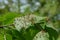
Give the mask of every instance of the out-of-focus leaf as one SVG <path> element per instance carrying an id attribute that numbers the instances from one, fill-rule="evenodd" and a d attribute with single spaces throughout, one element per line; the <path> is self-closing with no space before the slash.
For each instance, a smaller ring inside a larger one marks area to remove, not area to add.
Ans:
<path id="1" fill-rule="evenodd" d="M 49 34 L 49 39 L 51 40 L 55 39 L 53 40 L 57 40 L 58 36 L 58 32 L 54 29 L 49 27 L 45 27 L 45 29 Z"/>
<path id="2" fill-rule="evenodd" d="M 36 33 L 40 31 L 40 30 L 34 27 L 35 26 L 30 26 L 29 28 L 23 31 L 21 31 L 22 36 L 26 39 L 24 40 L 32 40 L 36 34 Z"/>
<path id="3" fill-rule="evenodd" d="M 6 40 L 12 40 L 12 36 L 9 34 L 5 34 Z"/>
<path id="4" fill-rule="evenodd" d="M 60 34 L 58 38 L 57 40 L 60 40 Z"/>
<path id="5" fill-rule="evenodd" d="M 7 13 L 0 17 L 0 20 L 2 24 L 0 25 L 7 25 L 13 23 L 14 18 L 18 16 L 19 16 L 19 14 L 11 12 L 9 13 Z"/>
<path id="6" fill-rule="evenodd" d="M 0 28 L 0 40 L 4 40 L 4 30 Z"/>
<path id="7" fill-rule="evenodd" d="M 4 40 L 4 35 L 2 34 L 0 34 L 0 40 Z"/>

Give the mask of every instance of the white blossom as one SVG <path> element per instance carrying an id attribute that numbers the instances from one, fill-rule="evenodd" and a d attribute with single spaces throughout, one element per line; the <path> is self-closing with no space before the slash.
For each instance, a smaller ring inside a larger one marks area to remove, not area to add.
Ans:
<path id="1" fill-rule="evenodd" d="M 49 40 L 49 34 L 46 32 L 41 31 L 36 34 L 36 36 L 32 39 L 35 40 Z"/>
<path id="2" fill-rule="evenodd" d="M 36 15 L 30 14 L 31 15 L 27 15 L 20 17 L 15 18 L 14 24 L 16 29 L 19 31 L 22 29 L 20 28 L 25 28 L 26 29 L 30 26 L 34 24 L 32 23 L 36 23 L 41 22 L 39 21 L 45 19 L 45 17 L 42 18 L 42 17 Z"/>

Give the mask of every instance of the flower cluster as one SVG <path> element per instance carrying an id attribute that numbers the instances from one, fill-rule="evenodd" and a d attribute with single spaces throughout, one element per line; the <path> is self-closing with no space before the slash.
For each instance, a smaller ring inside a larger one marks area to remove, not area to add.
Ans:
<path id="1" fill-rule="evenodd" d="M 35 40 L 49 40 L 49 34 L 46 32 L 41 31 L 36 34 L 36 36 L 32 39 Z"/>
<path id="2" fill-rule="evenodd" d="M 36 15 L 30 14 L 29 14 L 21 17 L 19 17 L 15 18 L 14 24 L 16 29 L 19 31 L 20 31 L 22 27 L 23 28 L 27 29 L 27 28 L 35 23 L 41 22 L 39 21 L 45 19 L 45 17 L 41 17 Z"/>

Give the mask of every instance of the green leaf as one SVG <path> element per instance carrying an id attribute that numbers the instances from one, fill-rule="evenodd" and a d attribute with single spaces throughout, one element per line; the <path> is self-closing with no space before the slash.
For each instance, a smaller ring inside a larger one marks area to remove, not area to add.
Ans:
<path id="1" fill-rule="evenodd" d="M 7 13 L 6 13 L 2 16 L 0 17 L 0 21 L 2 24 L 0 25 L 8 25 L 12 23 L 13 23 L 15 17 L 19 16 L 21 15 L 13 12 L 9 12 Z"/>
<path id="2" fill-rule="evenodd" d="M 58 32 L 54 29 L 49 27 L 46 27 L 45 29 L 49 34 L 49 36 L 50 40 L 54 40 L 52 39 L 57 40 L 58 36 Z"/>
<path id="3" fill-rule="evenodd" d="M 4 30 L 0 28 L 0 40 L 4 40 Z"/>
<path id="4" fill-rule="evenodd" d="M 6 36 L 6 40 L 12 40 L 12 36 L 10 34 L 6 34 L 5 38 Z"/>
<path id="5" fill-rule="evenodd" d="M 36 33 L 40 31 L 41 30 L 39 30 L 33 26 L 30 26 L 29 28 L 23 31 L 22 29 L 21 33 L 22 35 L 25 40 L 32 40 L 36 34 Z"/>
<path id="6" fill-rule="evenodd" d="M 2 34 L 0 34 L 0 40 L 4 40 L 4 35 Z"/>

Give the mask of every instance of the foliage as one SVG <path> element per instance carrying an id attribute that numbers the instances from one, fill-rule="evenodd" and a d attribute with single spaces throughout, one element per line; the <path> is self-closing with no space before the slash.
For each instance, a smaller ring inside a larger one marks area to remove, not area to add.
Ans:
<path id="1" fill-rule="evenodd" d="M 0 16 L 0 24 L 3 25 L 8 25 L 12 23 L 13 23 L 15 17 L 19 16 L 20 15 L 13 12 L 8 12 L 4 14 L 5 15 Z"/>
<path id="2" fill-rule="evenodd" d="M 4 33 L 3 29 L 0 28 L 0 40 L 4 40 Z"/>
<path id="3" fill-rule="evenodd" d="M 28 28 L 25 29 L 25 27 L 22 28 L 21 29 L 17 30 L 15 28 L 13 29 L 11 28 L 11 26 L 10 27 L 9 26 L 4 28 L 4 32 L 5 34 L 4 34 L 6 38 L 5 38 L 6 40 L 34 40 L 35 38 L 34 38 L 36 35 L 39 35 L 39 34 L 37 34 L 38 33 L 41 32 L 40 36 L 41 35 L 42 38 L 40 39 L 40 37 L 39 36 L 37 36 L 36 40 L 39 40 L 39 39 L 41 40 L 41 39 L 44 40 L 44 39 L 47 39 L 47 40 L 57 40 L 57 37 L 58 37 L 58 32 L 55 29 L 52 28 L 47 26 L 47 24 L 46 24 L 46 20 L 44 20 L 46 18 L 39 20 L 39 22 L 38 21 L 37 22 L 29 26 Z M 48 33 L 48 34 L 46 34 L 46 36 L 44 37 L 45 33 Z M 19 21 L 20 19 L 16 21 Z M 39 18 L 37 17 L 36 19 Z M 18 25 L 16 27 L 19 26 Z M 42 34 L 44 34 L 43 36 Z M 21 30 L 19 31 L 19 30 Z M 44 32 L 42 33 L 42 32 Z M 53 32 L 51 33 L 51 32 Z M 8 37 L 9 36 L 9 37 Z M 48 37 L 47 37 L 48 36 Z"/>
<path id="4" fill-rule="evenodd" d="M 45 33 L 47 33 L 49 34 L 46 34 L 47 36 L 45 38 L 48 36 L 49 36 L 47 40 L 56 40 L 58 36 L 58 34 L 56 30 L 52 28 L 45 26 L 45 28 L 41 28 L 44 27 L 39 24 L 45 24 L 41 22 L 42 23 L 37 23 L 33 25 L 26 29 L 22 28 L 19 32 L 18 30 L 9 28 L 10 29 L 6 29 L 6 34 L 8 34 L 12 36 L 12 40 L 35 40 L 33 39 L 36 35 L 40 35 L 38 34 L 36 33 L 43 32 L 40 34 L 42 37 L 42 40 L 44 40 L 44 36 L 45 35 Z M 36 40 L 39 40 L 37 39 L 41 37 L 37 36 Z M 43 36 L 42 34 L 44 34 Z M 40 26 L 37 26 L 38 25 Z M 51 34 L 51 32 L 52 32 L 52 33 Z M 8 37 L 7 36 L 7 38 L 8 38 Z"/>
<path id="5" fill-rule="evenodd" d="M 4 2 L 0 2 L 0 40 L 60 40 L 60 1 L 58 0 L 27 0 L 26 3 L 19 2 L 21 1 L 19 0 L 15 0 L 17 1 L 11 0 L 7 0 L 8 2 L 8 4 L 4 3 L 6 1 L 4 0 L 2 1 Z M 4 6 L 6 7 L 3 7 Z"/>

